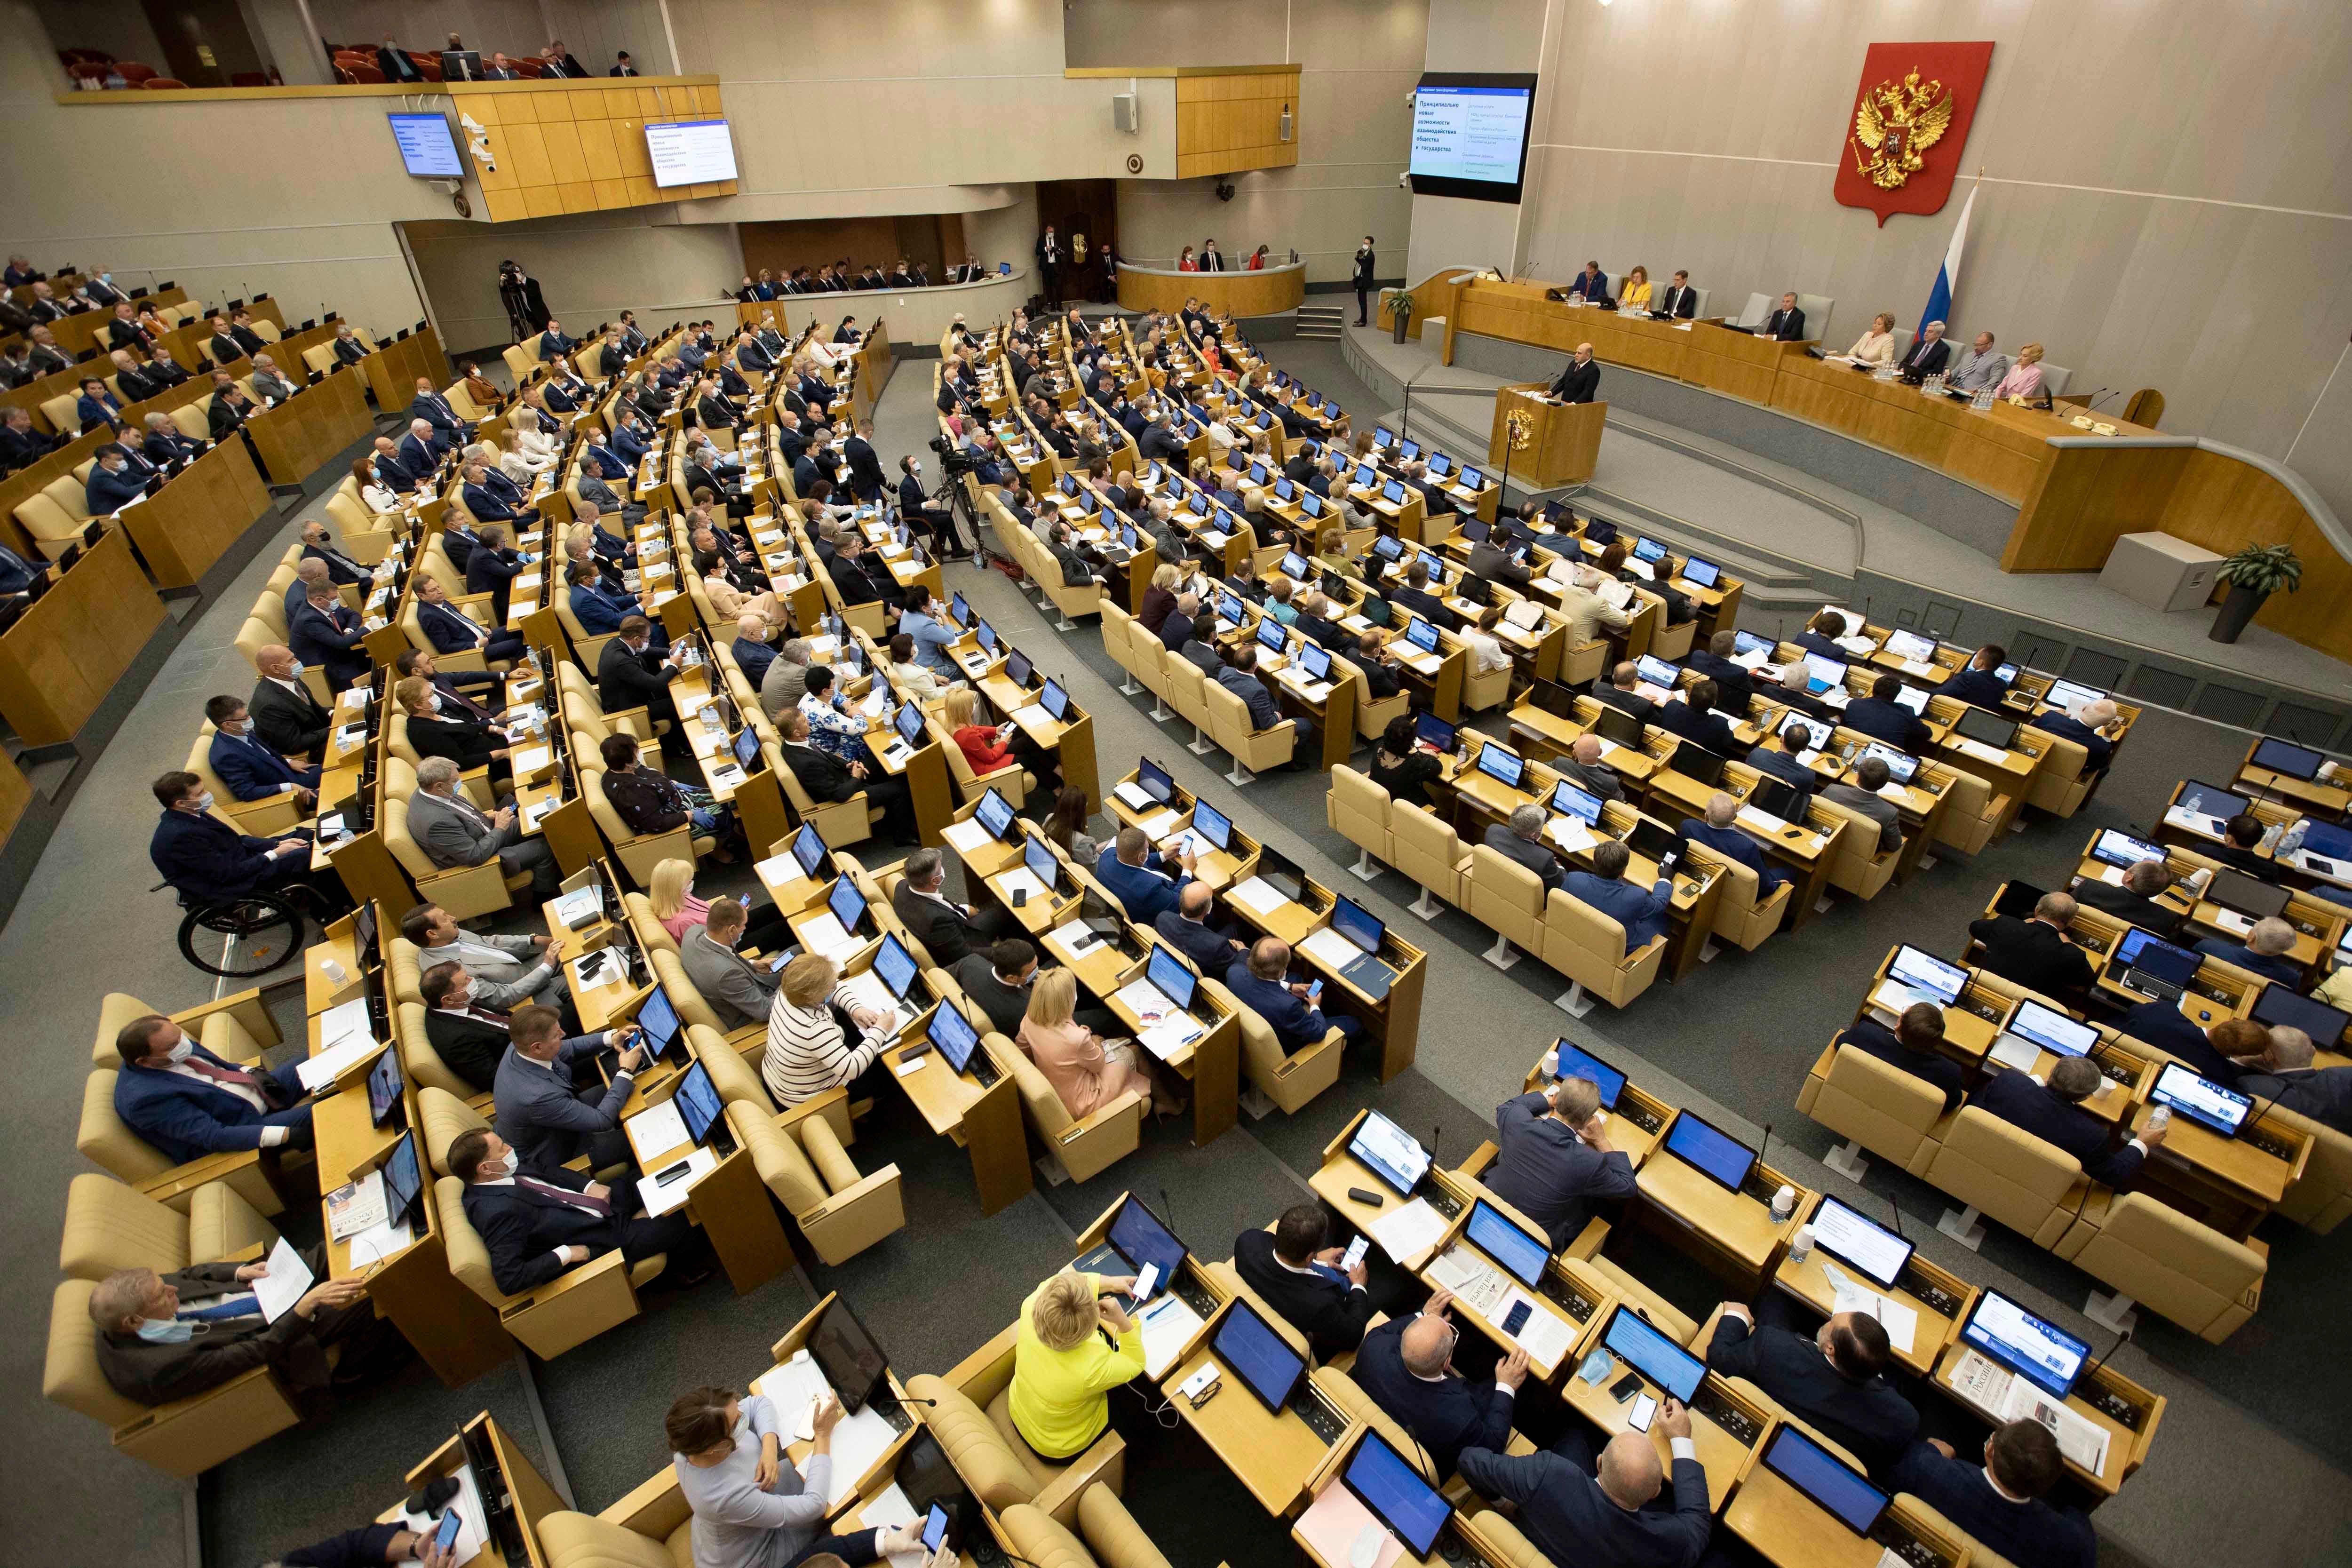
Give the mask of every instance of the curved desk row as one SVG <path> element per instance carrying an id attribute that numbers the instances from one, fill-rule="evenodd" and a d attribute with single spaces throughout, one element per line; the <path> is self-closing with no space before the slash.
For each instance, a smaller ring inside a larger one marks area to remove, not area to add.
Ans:
<path id="1" fill-rule="evenodd" d="M 923 288 L 853 290 L 786 295 L 771 301 L 727 300 L 742 325 L 757 326 L 763 312 L 774 312 L 782 330 L 793 334 L 814 320 L 835 323 L 845 314 L 868 323 L 877 315 L 887 318 L 895 343 L 933 345 L 960 313 L 975 331 L 1009 318 L 1034 290 L 1032 268 L 1016 266 L 1011 272 L 961 284 L 937 284 Z M 709 313 L 712 307 L 705 303 L 677 306 L 678 310 Z"/>
<path id="2" fill-rule="evenodd" d="M 1266 268 L 1256 271 L 1236 270 L 1206 273 L 1139 268 L 1121 262 L 1118 270 L 1118 301 L 1123 310 L 1176 312 L 1189 298 L 1197 298 L 1208 310 L 1237 319 L 1268 316 L 1297 309 L 1304 300 L 1304 262 Z"/>

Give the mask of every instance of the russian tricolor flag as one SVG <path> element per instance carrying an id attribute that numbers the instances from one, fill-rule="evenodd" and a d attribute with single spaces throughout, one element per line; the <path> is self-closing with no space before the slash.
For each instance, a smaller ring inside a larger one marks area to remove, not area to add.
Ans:
<path id="1" fill-rule="evenodd" d="M 1921 336 L 1929 321 L 1949 321 L 1955 284 L 1958 274 L 1976 189 L 1973 184 L 1928 297 L 1917 331 Z"/>

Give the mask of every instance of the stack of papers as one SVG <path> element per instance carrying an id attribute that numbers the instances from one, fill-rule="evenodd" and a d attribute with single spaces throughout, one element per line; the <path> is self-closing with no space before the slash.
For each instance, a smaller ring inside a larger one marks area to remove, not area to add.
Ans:
<path id="1" fill-rule="evenodd" d="M 771 886 L 782 885 L 804 879 L 798 860 L 788 852 L 770 857 L 756 863 L 754 868 L 762 882 Z"/>
<path id="2" fill-rule="evenodd" d="M 350 1041 L 359 1040 L 373 1045 L 372 1025 L 366 999 L 362 996 L 333 1006 L 321 1015 L 320 1025 L 320 1042 L 322 1052 L 333 1049 Z"/>
<path id="3" fill-rule="evenodd" d="M 1080 921 L 1072 920 L 1048 932 L 1046 941 L 1058 945 L 1074 955 L 1082 955 L 1102 943 L 1102 939 Z"/>
<path id="4" fill-rule="evenodd" d="M 1850 1278 L 1833 1265 L 1824 1262 L 1823 1272 L 1834 1293 L 1832 1314 L 1853 1311 L 1877 1320 L 1887 1333 L 1889 1342 L 1897 1352 L 1908 1352 L 1914 1348 L 1917 1313 Z"/>
<path id="5" fill-rule="evenodd" d="M 801 930 L 804 950 L 823 957 L 836 960 L 855 952 L 863 945 L 862 941 L 847 932 L 835 916 L 828 910 L 816 915 Z"/>
<path id="6" fill-rule="evenodd" d="M 353 1235 L 349 1240 L 349 1262 L 352 1268 L 362 1268 L 395 1255 L 412 1244 L 415 1238 L 410 1225 L 404 1221 L 398 1224 L 379 1223 Z"/>
<path id="7" fill-rule="evenodd" d="M 1433 1247 L 1444 1237 L 1447 1222 L 1425 1199 L 1415 1198 L 1365 1226 L 1365 1233 L 1401 1266 Z"/>
<path id="8" fill-rule="evenodd" d="M 1137 979 L 1121 987 L 1113 999 L 1122 1004 L 1148 1026 L 1177 1012 L 1168 997 L 1147 979 Z"/>
<path id="9" fill-rule="evenodd" d="M 1280 891 L 1259 877 L 1254 876 L 1228 889 L 1227 896 L 1230 900 L 1260 916 L 1267 915 L 1289 902 Z"/>
<path id="10" fill-rule="evenodd" d="M 1145 1029 L 1137 1038 L 1156 1058 L 1164 1061 L 1171 1059 L 1175 1052 L 1200 1037 L 1204 1030 L 1187 1014 L 1177 1013 L 1170 1016 L 1161 1022 Z"/>
<path id="11" fill-rule="evenodd" d="M 1335 1564 L 1354 1564 L 1356 1544 L 1372 1531 L 1378 1543 L 1364 1568 L 1395 1568 L 1405 1558 L 1405 1547 L 1393 1532 L 1386 1529 L 1349 1488 L 1334 1480 L 1326 1485 L 1296 1522 L 1295 1531 L 1300 1540 L 1309 1545 L 1319 1562 Z"/>
<path id="12" fill-rule="evenodd" d="M 1786 820 L 1749 805 L 1742 805 L 1737 810 L 1736 820 L 1741 824 L 1772 836 L 1778 836 L 1790 826 Z"/>
<path id="13" fill-rule="evenodd" d="M 1990 1060 L 2029 1073 L 2039 1061 L 2039 1047 L 2013 1034 L 2004 1031 L 1996 1036 L 1987 1053 Z"/>
<path id="14" fill-rule="evenodd" d="M 1947 742 L 1965 754 L 1984 762 L 1998 763 L 2004 761 L 2007 753 L 2002 750 L 1954 733 L 1947 738 Z"/>
<path id="15" fill-rule="evenodd" d="M 1299 950 L 1337 970 L 1342 970 L 1363 955 L 1363 949 L 1327 925 L 1308 934 L 1299 944 Z"/>
<path id="16" fill-rule="evenodd" d="M 1137 1320 L 1143 1331 L 1147 1374 L 1156 1379 L 1166 1373 L 1191 1339 L 1202 1327 L 1202 1320 L 1188 1304 L 1171 1293 L 1164 1293 L 1138 1311 Z"/>
<path id="17" fill-rule="evenodd" d="M 1149 839 L 1159 843 L 1176 828 L 1182 816 L 1174 809 L 1163 806 L 1151 810 L 1150 815 L 1144 816 L 1137 825 Z"/>
<path id="18" fill-rule="evenodd" d="M 316 1095 L 331 1086 L 341 1074 L 362 1062 L 382 1047 L 363 1032 L 361 1036 L 346 1039 L 307 1058 L 298 1065 L 298 1076 L 303 1089 Z"/>
<path id="19" fill-rule="evenodd" d="M 1133 781 L 1123 781 L 1114 788 L 1114 797 L 1139 813 L 1151 812 L 1160 805 Z"/>
<path id="20" fill-rule="evenodd" d="M 1578 853 L 1590 848 L 1601 841 L 1585 825 L 1575 817 L 1557 814 L 1550 818 L 1546 826 L 1545 834 L 1570 853 Z"/>
<path id="21" fill-rule="evenodd" d="M 831 1446 L 833 1467 L 828 1499 L 829 1508 L 853 1494 L 867 1470 L 878 1461 L 898 1436 L 895 1429 L 870 1403 L 856 1414 L 845 1416 L 833 1429 Z"/>
<path id="22" fill-rule="evenodd" d="M 859 1510 L 858 1519 L 860 1528 L 892 1530 L 915 1521 L 917 1516 L 911 1502 L 894 1479 Z M 893 1568 L 919 1568 L 927 1556 L 919 1546 L 888 1555 L 887 1561 Z"/>
<path id="23" fill-rule="evenodd" d="M 624 1123 L 635 1153 L 642 1165 L 688 1142 L 689 1139 L 681 1112 L 674 1100 L 665 1100 L 629 1118 Z"/>
<path id="24" fill-rule="evenodd" d="M 1938 999 L 1915 988 L 1891 979 L 1882 981 L 1870 994 L 1868 1002 L 1873 1008 L 1883 1008 L 1896 1018 L 1910 1006 L 1923 1003 L 1943 1006 Z"/>
<path id="25" fill-rule="evenodd" d="M 326 1195 L 329 1233 L 332 1239 L 346 1240 L 360 1232 L 383 1224 L 386 1217 L 383 1179 L 378 1170 Z"/>
<path id="26" fill-rule="evenodd" d="M 832 1391 L 822 1372 L 805 1349 L 795 1352 L 793 1358 L 751 1383 L 751 1392 L 767 1397 L 774 1406 L 784 1429 L 803 1442 L 813 1438 L 812 1418 L 816 1402 Z"/>

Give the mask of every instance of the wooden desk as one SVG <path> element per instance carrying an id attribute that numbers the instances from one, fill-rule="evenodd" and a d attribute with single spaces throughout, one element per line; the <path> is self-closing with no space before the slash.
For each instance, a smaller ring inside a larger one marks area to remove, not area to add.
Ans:
<path id="1" fill-rule="evenodd" d="M 953 1073 L 936 1050 L 916 1058 L 925 1064 L 905 1074 L 898 1069 L 908 1060 L 908 1049 L 924 1037 L 935 1005 L 908 1025 L 897 1043 L 880 1053 L 898 1085 L 935 1134 L 946 1136 L 967 1152 L 983 1214 L 994 1214 L 1028 1194 L 1034 1184 L 1017 1084 L 1008 1065 L 990 1054 L 998 1081 L 983 1088 L 970 1073 Z M 974 1052 L 988 1051 L 988 1020 L 966 1018 L 984 1037 Z"/>
<path id="2" fill-rule="evenodd" d="M 2108 1431 L 2108 1450 L 2104 1466 L 2096 1473 L 2064 1458 L 2064 1473 L 2102 1499 L 2113 1496 L 2143 1461 L 2156 1434 L 2166 1402 L 2103 1363 L 2084 1375 L 2064 1403 L 2069 1410 Z M 1971 1351 L 1958 1340 L 1947 1349 L 1928 1382 L 1930 1385 L 1990 1425 L 1994 1414 L 1978 1407 L 1960 1393 L 1954 1380 L 1960 1363 Z M 2139 1428 L 2136 1432 L 2083 1396 L 2084 1388 L 2116 1394 L 2139 1413 Z"/>
<path id="3" fill-rule="evenodd" d="M 1666 1392 L 1603 1348 L 1601 1339 L 1615 1313 L 1632 1309 L 1620 1301 L 1597 1315 L 1589 1341 L 1591 1352 L 1608 1356 L 1609 1368 L 1597 1384 L 1587 1381 L 1580 1369 L 1565 1379 L 1559 1391 L 1563 1404 L 1601 1429 L 1604 1441 L 1631 1429 L 1632 1398 L 1622 1404 L 1612 1398 L 1607 1390 L 1627 1374 L 1641 1379 L 1642 1392 L 1663 1404 Z M 1745 1442 L 1715 1421 L 1693 1410 L 1692 1438 L 1697 1458 L 1706 1471 L 1710 1509 L 1718 1512 L 1748 1463 L 1757 1444 Z M 1769 1414 L 1733 1390 L 1728 1380 L 1710 1371 L 1696 1397 L 1716 1396 L 1756 1422 L 1760 1444 Z M 1654 1420 L 1648 1435 L 1667 1474 L 1671 1475 L 1672 1451 L 1660 1422 Z"/>
<path id="4" fill-rule="evenodd" d="M 521 1562 L 509 1562 L 493 1535 L 472 1563 L 483 1568 L 539 1568 L 537 1530 L 540 1521 L 568 1507 L 514 1440 L 487 1411 L 465 1424 L 462 1432 L 481 1434 L 517 1516 L 527 1555 Z M 403 1478 L 404 1491 L 412 1495 L 431 1481 L 454 1475 L 469 1465 L 463 1435 L 452 1436 Z M 375 1516 L 378 1523 L 397 1523 L 405 1510 L 404 1498 Z M 478 1493 L 486 1489 L 488 1478 L 475 1475 Z"/>
<path id="5" fill-rule="evenodd" d="M 1545 396 L 1547 382 L 1507 384 L 1496 392 L 1486 459 L 1491 469 L 1517 476 L 1528 489 L 1548 489 L 1589 480 L 1594 472 L 1609 405 L 1604 401 L 1566 405 Z M 1528 436 L 1523 447 L 1512 441 L 1507 423 L 1514 414 L 1524 416 Z"/>
<path id="6" fill-rule="evenodd" d="M 1896 1360 L 1916 1375 L 1927 1376 L 1957 1332 L 1977 1294 L 1975 1288 L 1915 1252 L 1891 1290 L 1861 1275 L 1859 1270 L 1832 1259 L 1816 1245 L 1801 1263 L 1783 1255 L 1770 1280 L 1777 1289 L 1825 1318 L 1832 1314 L 1835 1295 L 1823 1269 L 1835 1266 L 1864 1286 L 1888 1296 L 1918 1315 L 1911 1350 L 1895 1352 Z M 1922 1281 L 1952 1297 L 1958 1303 L 1953 1312 L 1945 1314 L 1908 1287 Z M 1813 1194 L 1798 1205 L 1799 1227 L 1811 1222 L 1823 1199 Z"/>
<path id="7" fill-rule="evenodd" d="M 70 742 L 143 648 L 148 637 L 163 618 L 163 607 L 136 563 L 126 531 L 113 528 L 0 637 L 0 713 L 28 747 Z"/>
<path id="8" fill-rule="evenodd" d="M 1305 1496 L 1307 1480 L 1322 1464 L 1328 1452 L 1325 1443 L 1293 1409 L 1270 1412 L 1208 1343 L 1233 1304 L 1228 1300 L 1208 1325 L 1197 1348 L 1160 1381 L 1168 1402 L 1269 1513 L 1278 1519 L 1287 1516 Z M 1215 1364 L 1221 1373 L 1213 1395 L 1205 1405 L 1197 1405 L 1176 1391 L 1202 1366 Z M 1276 1333 L 1284 1333 L 1286 1326 L 1274 1318 Z"/>
<path id="9" fill-rule="evenodd" d="M 1819 1440 L 1821 1435 L 1778 1415 L 1755 1450 L 1758 1460 L 1748 1467 L 1722 1519 L 1722 1525 L 1777 1568 L 1874 1568 L 1886 1551 L 1877 1541 L 1861 1535 L 1797 1489 L 1760 1461 L 1782 1426 L 1792 1425 Z M 1903 1496 L 1892 1500 L 1880 1524 L 1923 1544 L 1949 1568 L 1964 1568 L 1973 1545 L 1972 1539 L 1930 1519 L 1941 1520 Z"/>
<path id="10" fill-rule="evenodd" d="M 1666 1234 L 1685 1237 L 1702 1259 L 1749 1291 L 1761 1285 L 1794 1233 L 1810 1192 L 1783 1174 L 1759 1163 L 1750 1176 L 1751 1184 L 1796 1186 L 1797 1203 L 1788 1220 L 1775 1224 L 1766 1203 L 1746 1192 L 1734 1193 L 1663 1148 L 1669 1126 L 1654 1152 L 1636 1171 L 1636 1186 L 1649 1211 L 1666 1222 Z"/>
<path id="11" fill-rule="evenodd" d="M 372 428 L 359 375 L 345 371 L 327 375 L 283 403 L 253 415 L 247 425 L 270 479 L 276 484 L 297 485 Z"/>

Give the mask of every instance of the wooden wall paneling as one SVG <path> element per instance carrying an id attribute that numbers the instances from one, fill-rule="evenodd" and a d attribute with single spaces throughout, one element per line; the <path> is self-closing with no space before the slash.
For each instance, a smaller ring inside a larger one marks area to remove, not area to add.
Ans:
<path id="1" fill-rule="evenodd" d="M 1295 166 L 1297 161 L 1299 73 L 1294 69 L 1240 74 L 1180 75 L 1177 84 L 1177 177 L 1188 178 L 1264 168 Z M 1279 138 L 1279 119 L 1286 105 L 1293 115 L 1293 134 L 1286 143 Z"/>
<path id="2" fill-rule="evenodd" d="M 547 82 L 459 84 L 452 90 L 458 108 L 486 128 L 497 169 L 475 168 L 491 222 L 555 216 L 735 194 L 735 181 L 663 188 L 655 184 L 645 139 L 646 122 L 724 117 L 716 80 L 615 89 L 598 81 L 565 79 Z"/>
<path id="3" fill-rule="evenodd" d="M 2180 452 L 2180 476 L 2161 513 L 2163 531 L 2225 554 L 2247 543 L 2288 542 L 2305 564 L 2303 584 L 2296 593 L 2272 595 L 2256 616 L 2256 624 L 2340 658 L 2352 658 L 2352 617 L 2345 608 L 2352 600 L 2352 566 L 2320 532 L 2291 492 L 2268 473 L 2221 454 L 2200 450 Z"/>

